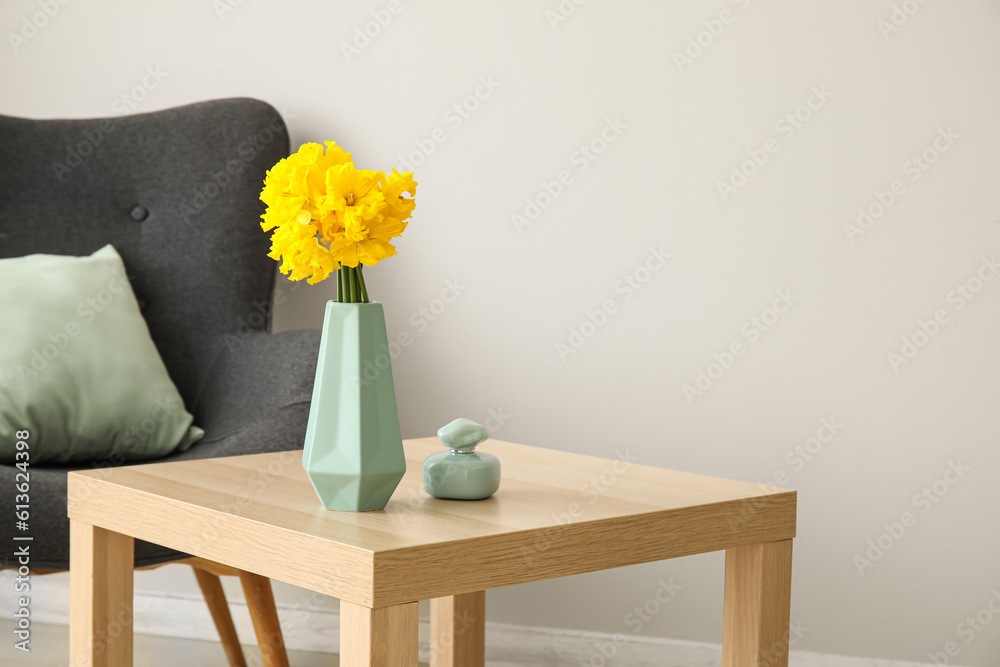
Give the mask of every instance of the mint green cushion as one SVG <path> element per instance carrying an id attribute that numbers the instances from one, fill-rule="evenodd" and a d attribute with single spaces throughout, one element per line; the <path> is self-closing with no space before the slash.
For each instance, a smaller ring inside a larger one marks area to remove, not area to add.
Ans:
<path id="1" fill-rule="evenodd" d="M 122 259 L 110 244 L 86 258 L 39 254 L 0 261 L 0 463 L 14 463 L 17 430 L 29 430 L 30 463 L 76 463 L 136 461 L 160 457 L 189 448 L 202 437 L 203 431 L 195 426 L 157 351 L 128 281 Z"/>

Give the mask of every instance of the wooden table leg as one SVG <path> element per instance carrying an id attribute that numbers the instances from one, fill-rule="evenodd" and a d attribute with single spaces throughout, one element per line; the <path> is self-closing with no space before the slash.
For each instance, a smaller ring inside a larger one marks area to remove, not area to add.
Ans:
<path id="1" fill-rule="evenodd" d="M 241 570 L 239 576 L 251 617 L 263 661 L 264 667 L 288 667 L 289 665 L 269 578 Z"/>
<path id="2" fill-rule="evenodd" d="M 416 602 L 393 606 L 373 609 L 342 600 L 340 604 L 340 667 L 418 667 L 418 606 Z"/>
<path id="3" fill-rule="evenodd" d="M 485 591 L 480 591 L 461 595 L 432 599 L 431 607 L 430 667 L 485 667 Z"/>
<path id="4" fill-rule="evenodd" d="M 788 667 L 792 548 L 792 539 L 733 548 L 726 551 L 723 643 L 722 667 Z"/>
<path id="5" fill-rule="evenodd" d="M 133 538 L 71 519 L 70 538 L 70 581 L 71 585 L 70 618 L 70 664 L 74 667 L 131 667 L 133 663 L 132 622 L 134 547 Z"/>

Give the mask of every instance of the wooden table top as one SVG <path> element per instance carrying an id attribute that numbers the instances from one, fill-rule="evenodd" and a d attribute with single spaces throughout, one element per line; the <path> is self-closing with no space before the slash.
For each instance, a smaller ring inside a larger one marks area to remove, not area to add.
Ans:
<path id="1" fill-rule="evenodd" d="M 482 446 L 502 460 L 502 483 L 496 495 L 484 501 L 438 500 L 427 495 L 420 484 L 423 458 L 443 449 L 436 437 L 406 441 L 407 472 L 385 510 L 357 513 L 324 510 L 301 466 L 301 451 L 122 467 L 69 473 L 68 512 L 75 519 L 373 608 L 757 543 L 794 538 L 796 492 L 735 481 L 639 465 L 624 450 L 613 460 L 491 440 Z"/>

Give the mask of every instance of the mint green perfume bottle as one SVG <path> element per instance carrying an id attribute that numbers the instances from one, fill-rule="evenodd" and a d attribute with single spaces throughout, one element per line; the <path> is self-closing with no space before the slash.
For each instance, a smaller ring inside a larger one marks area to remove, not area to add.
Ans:
<path id="1" fill-rule="evenodd" d="M 459 418 L 439 429 L 437 435 L 448 450 L 427 456 L 423 466 L 423 487 L 428 494 L 443 499 L 478 500 L 488 498 L 498 490 L 501 478 L 500 460 L 494 455 L 476 451 L 477 446 L 488 439 L 489 435 L 484 426 L 467 419 Z"/>

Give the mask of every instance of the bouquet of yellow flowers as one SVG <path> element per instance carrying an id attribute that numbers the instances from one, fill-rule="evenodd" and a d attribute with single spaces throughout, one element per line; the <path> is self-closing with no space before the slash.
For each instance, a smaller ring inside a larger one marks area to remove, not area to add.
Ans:
<path id="1" fill-rule="evenodd" d="M 330 140 L 324 147 L 317 143 L 306 143 L 295 153 L 281 160 L 267 173 L 260 199 L 268 206 L 260 224 L 265 231 L 272 231 L 270 258 L 282 261 L 280 270 L 292 280 L 307 279 L 309 284 L 315 284 L 327 278 L 331 272 L 338 271 L 338 301 L 352 303 L 369 302 L 361 266 L 372 266 L 397 253 L 390 240 L 402 234 L 415 207 L 416 182 L 411 172 L 390 174 L 356 168 L 351 155 Z"/>

